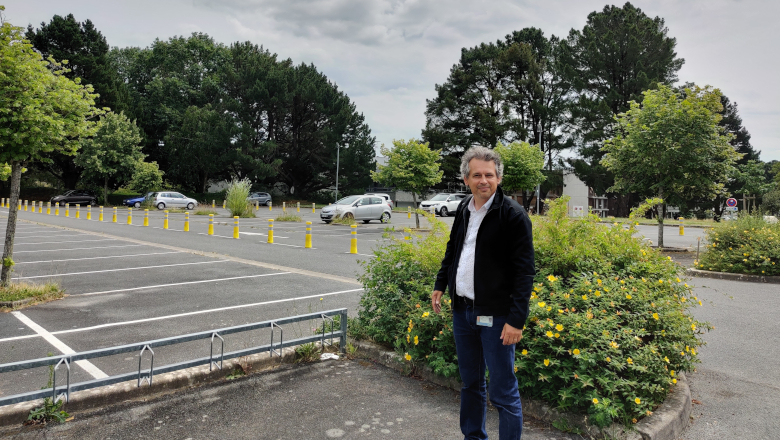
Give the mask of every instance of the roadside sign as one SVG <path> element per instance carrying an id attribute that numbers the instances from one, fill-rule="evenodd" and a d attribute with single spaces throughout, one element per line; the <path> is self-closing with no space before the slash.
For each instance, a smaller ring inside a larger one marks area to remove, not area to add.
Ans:
<path id="1" fill-rule="evenodd" d="M 728 206 L 724 209 L 727 211 L 736 212 L 738 211 L 738 208 L 735 206 Z"/>
<path id="2" fill-rule="evenodd" d="M 729 198 L 726 202 L 727 207 L 736 207 L 738 203 L 737 199 L 733 198 Z"/>

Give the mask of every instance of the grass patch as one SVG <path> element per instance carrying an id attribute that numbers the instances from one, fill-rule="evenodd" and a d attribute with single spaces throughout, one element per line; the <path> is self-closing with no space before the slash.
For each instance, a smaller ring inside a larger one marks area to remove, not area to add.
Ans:
<path id="1" fill-rule="evenodd" d="M 9 303 L 2 306 L 9 307 L 11 302 L 29 299 L 33 299 L 29 305 L 61 298 L 65 295 L 62 290 L 56 283 L 37 284 L 23 282 L 12 283 L 7 287 L 0 287 L 0 303 Z"/>
<path id="2" fill-rule="evenodd" d="M 204 215 L 206 216 L 212 214 L 216 215 L 217 213 L 215 209 L 207 207 L 203 207 L 205 208 L 198 208 L 194 213 L 194 215 Z"/>
<path id="3" fill-rule="evenodd" d="M 657 219 L 637 218 L 629 219 L 631 218 L 618 218 L 609 216 L 609 217 L 600 219 L 600 223 L 608 223 L 612 224 L 616 223 L 623 224 L 628 224 L 654 226 L 658 225 Z M 719 223 L 717 223 L 711 219 L 690 219 L 686 218 L 684 221 L 684 226 L 699 227 L 712 227 Z M 678 226 L 680 222 L 676 219 L 665 219 L 664 224 L 666 226 Z"/>
<path id="4" fill-rule="evenodd" d="M 339 214 L 336 214 L 331 221 L 332 224 L 347 225 L 351 225 L 356 224 L 356 222 L 352 216 L 343 216 Z"/>
<path id="5" fill-rule="evenodd" d="M 301 222 L 303 221 L 301 216 L 293 214 L 282 214 L 278 216 L 277 216 L 275 220 L 275 221 L 288 222 Z"/>

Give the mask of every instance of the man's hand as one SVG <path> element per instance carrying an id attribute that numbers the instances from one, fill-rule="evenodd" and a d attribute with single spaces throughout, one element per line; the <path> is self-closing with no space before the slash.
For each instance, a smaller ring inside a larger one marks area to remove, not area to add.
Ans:
<path id="1" fill-rule="evenodd" d="M 434 313 L 440 313 L 441 309 L 440 301 L 443 294 L 443 292 L 441 291 L 437 290 L 433 291 L 431 302 Z"/>
<path id="2" fill-rule="evenodd" d="M 503 342 L 503 345 L 510 345 L 518 343 L 522 338 L 522 329 L 518 329 L 506 323 L 502 331 L 500 338 Z"/>

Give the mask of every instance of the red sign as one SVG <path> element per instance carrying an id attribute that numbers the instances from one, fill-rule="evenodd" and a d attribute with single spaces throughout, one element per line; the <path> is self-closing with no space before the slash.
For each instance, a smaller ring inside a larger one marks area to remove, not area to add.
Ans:
<path id="1" fill-rule="evenodd" d="M 730 198 L 726 200 L 726 205 L 730 207 L 736 207 L 738 203 L 738 201 L 734 198 Z"/>

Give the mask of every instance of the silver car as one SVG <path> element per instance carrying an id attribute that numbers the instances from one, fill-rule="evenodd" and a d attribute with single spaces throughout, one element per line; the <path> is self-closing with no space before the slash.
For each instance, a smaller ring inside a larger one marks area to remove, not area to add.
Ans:
<path id="1" fill-rule="evenodd" d="M 372 220 L 378 220 L 383 223 L 389 222 L 391 217 L 391 209 L 382 197 L 376 196 L 366 196 L 354 195 L 343 198 L 332 204 L 326 206 L 321 209 L 320 216 L 325 223 L 329 223 L 338 215 L 349 218 L 353 218 L 368 223 Z"/>
<path id="2" fill-rule="evenodd" d="M 168 208 L 185 208 L 191 210 L 199 204 L 195 199 L 189 198 L 177 192 L 164 191 L 162 192 L 154 192 L 149 199 L 152 203 L 155 206 L 160 210 Z"/>

